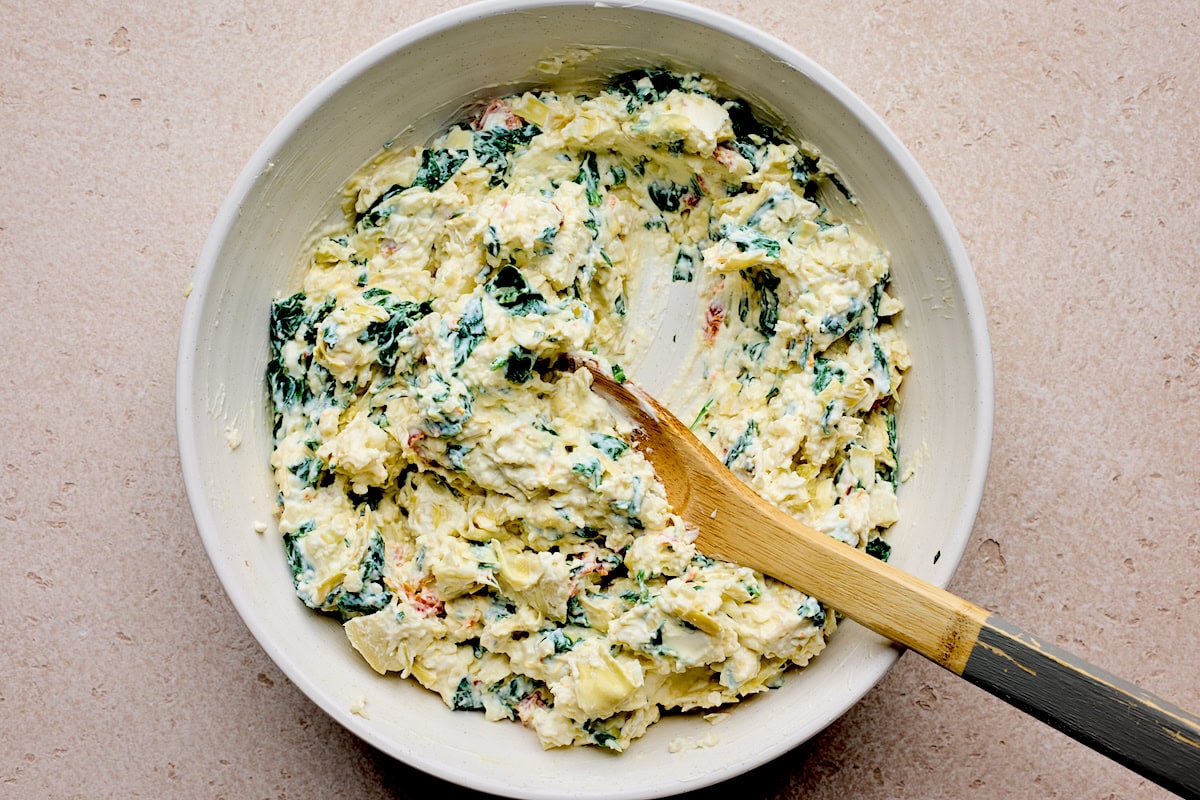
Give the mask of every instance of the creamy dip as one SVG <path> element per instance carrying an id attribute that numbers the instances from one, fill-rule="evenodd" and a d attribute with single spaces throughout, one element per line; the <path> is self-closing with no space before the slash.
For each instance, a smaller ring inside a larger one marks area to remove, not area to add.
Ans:
<path id="1" fill-rule="evenodd" d="M 640 71 L 589 94 L 542 91 L 501 98 L 422 148 L 386 148 L 346 183 L 344 224 L 306 252 L 302 290 L 273 304 L 268 380 L 275 413 L 274 467 L 284 548 L 301 601 L 342 618 L 349 641 L 375 670 L 411 677 L 456 708 L 523 723 L 548 747 L 590 743 L 621 751 L 667 710 L 712 709 L 779 685 L 789 667 L 804 665 L 823 648 L 837 621 L 817 600 L 755 572 L 699 554 L 646 459 L 628 443 L 629 429 L 590 388 L 590 375 L 565 366 L 564 354 L 596 353 L 619 380 L 630 349 L 630 287 L 641 270 L 658 270 L 663 282 L 692 283 L 702 300 L 695 324 L 697 381 L 674 409 L 737 475 L 778 506 L 830 535 L 885 558 L 889 548 L 878 535 L 897 520 L 894 398 L 909 359 L 891 319 L 901 307 L 889 294 L 887 254 L 820 201 L 830 191 L 853 198 L 813 146 L 783 141 L 738 101 L 723 100 L 707 78 Z"/>

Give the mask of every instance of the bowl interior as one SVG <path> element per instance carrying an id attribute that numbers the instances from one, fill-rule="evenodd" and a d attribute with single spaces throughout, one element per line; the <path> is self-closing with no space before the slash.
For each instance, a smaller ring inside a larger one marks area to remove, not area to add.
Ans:
<path id="1" fill-rule="evenodd" d="M 423 142 L 474 103 L 505 92 L 564 79 L 598 78 L 638 66 L 664 66 L 707 73 L 762 110 L 782 130 L 816 143 L 839 167 L 878 236 L 892 254 L 895 293 L 907 304 L 902 320 L 915 363 L 906 380 L 898 419 L 902 456 L 918 469 L 900 491 L 901 521 L 892 532 L 893 564 L 944 586 L 961 557 L 981 494 L 991 428 L 991 368 L 978 292 L 953 227 L 928 182 L 882 123 L 830 76 L 795 52 L 738 22 L 682 4 L 652 1 L 626 8 L 579 3 L 545 4 L 488 3 L 446 14 L 389 38 L 352 61 L 304 100 L 274 131 L 234 186 L 199 261 L 180 346 L 178 420 L 183 467 L 197 524 L 219 576 L 251 631 L 291 679 L 329 714 L 381 750 L 443 778 L 500 794 L 538 797 L 573 796 L 650 797 L 686 791 L 745 771 L 809 738 L 854 704 L 893 664 L 899 652 L 877 636 L 847 622 L 808 669 L 790 675 L 783 688 L 748 701 L 714 727 L 697 716 L 667 718 L 619 758 L 595 748 L 543 752 L 530 731 L 447 710 L 438 697 L 407 681 L 376 676 L 352 649 L 336 622 L 309 611 L 295 598 L 274 523 L 275 490 L 268 466 L 272 440 L 264 387 L 269 303 L 298 284 L 297 256 L 314 223 L 331 213 L 342 182 L 386 141 Z M 670 375 L 675 360 L 653 349 L 635 376 Z M 231 450 L 226 434 L 232 427 L 243 435 L 241 446 Z M 365 717 L 350 714 L 351 705 L 365 698 Z M 712 732 L 717 744 L 693 747 Z M 253 532 L 256 521 L 268 525 L 265 535 Z"/>

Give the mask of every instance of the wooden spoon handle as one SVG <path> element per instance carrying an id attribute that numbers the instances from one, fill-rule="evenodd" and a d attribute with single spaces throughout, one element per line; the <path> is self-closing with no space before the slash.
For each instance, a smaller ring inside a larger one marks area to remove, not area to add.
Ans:
<path id="1" fill-rule="evenodd" d="M 985 620 L 962 673 L 962 677 L 1173 792 L 1187 798 L 1200 798 L 1200 719 L 1167 702 L 1068 653 L 1037 638 L 994 615 Z"/>
<path id="2" fill-rule="evenodd" d="M 752 509 L 738 508 L 746 523 L 758 516 L 759 531 L 723 548 L 739 550 L 738 558 L 759 563 L 761 569 L 820 598 L 849 617 L 920 654 L 1175 793 L 1200 800 L 1200 719 L 1153 695 L 1035 637 L 974 604 L 826 536 L 798 536 L 798 522 L 761 503 Z"/>
<path id="3" fill-rule="evenodd" d="M 1200 719 L 1153 695 L 1035 637 L 978 606 L 829 537 L 798 534 L 799 522 L 762 503 L 750 508 L 738 508 L 739 521 L 759 525 L 723 549 L 738 549 L 738 557 L 759 564 L 759 568 L 820 598 L 857 622 L 915 651 L 1022 710 L 1181 796 L 1200 800 Z"/>

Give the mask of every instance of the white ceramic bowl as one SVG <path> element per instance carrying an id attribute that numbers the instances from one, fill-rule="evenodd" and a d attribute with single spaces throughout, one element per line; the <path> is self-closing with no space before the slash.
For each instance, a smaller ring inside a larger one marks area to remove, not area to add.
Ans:
<path id="1" fill-rule="evenodd" d="M 669 66 L 713 75 L 766 114 L 783 132 L 803 135 L 833 159 L 892 256 L 895 293 L 907 303 L 903 318 L 914 366 L 905 381 L 898 425 L 903 454 L 919 457 L 919 469 L 899 491 L 902 520 L 890 534 L 895 565 L 945 586 L 963 552 L 982 493 L 992 426 L 991 362 L 981 301 L 965 253 L 941 201 L 912 158 L 878 117 L 834 78 L 794 49 L 733 19 L 672 0 L 520 2 L 485 2 L 436 17 L 390 37 L 354 59 L 307 96 L 274 130 L 243 171 L 221 209 L 198 261 L 181 337 L 177 381 L 177 423 L 183 471 L 196 522 L 217 573 L 251 632 L 292 681 L 336 720 L 374 746 L 410 765 L 470 787 L 509 796 L 641 798 L 684 792 L 737 775 L 793 748 L 840 716 L 879 680 L 897 659 L 899 650 L 854 624 L 843 624 L 824 653 L 780 689 L 746 701 L 716 728 L 694 715 L 666 718 L 620 757 L 594 747 L 543 752 L 533 734 L 514 724 L 488 723 L 482 715 L 450 712 L 437 696 L 399 678 L 377 676 L 350 647 L 337 622 L 312 612 L 296 599 L 274 521 L 275 490 L 268 465 L 271 437 L 264 378 L 269 304 L 277 292 L 297 286 L 296 259 L 309 228 L 332 209 L 341 183 L 388 139 L 423 140 L 458 118 L 464 106 L 501 93 L 551 80 L 533 66 L 542 57 L 574 52 L 572 71 L 597 77 L 637 66 Z M 671 743 L 699 739 L 713 732 L 718 744 L 669 753 Z M 635 375 L 669 374 L 672 361 L 655 362 L 653 355 Z M 367 717 L 351 714 L 350 705 L 365 697 Z M 242 433 L 241 446 L 229 448 L 227 429 Z M 254 533 L 255 522 L 267 523 L 266 534 Z"/>

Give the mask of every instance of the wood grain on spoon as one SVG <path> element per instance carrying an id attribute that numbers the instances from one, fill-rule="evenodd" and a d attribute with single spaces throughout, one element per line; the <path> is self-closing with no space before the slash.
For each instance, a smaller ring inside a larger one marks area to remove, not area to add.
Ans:
<path id="1" fill-rule="evenodd" d="M 808 527 L 765 501 L 732 474 L 674 415 L 647 393 L 628 383 L 618 383 L 593 360 L 571 359 L 576 367 L 587 366 L 593 377 L 593 388 L 625 412 L 634 424 L 633 442 L 655 467 L 673 510 L 699 531 L 696 540 L 698 551 L 758 570 L 818 598 L 847 617 L 916 652 L 1184 797 L 1200 798 L 1200 719 L 1039 639 L 974 604 Z"/>

